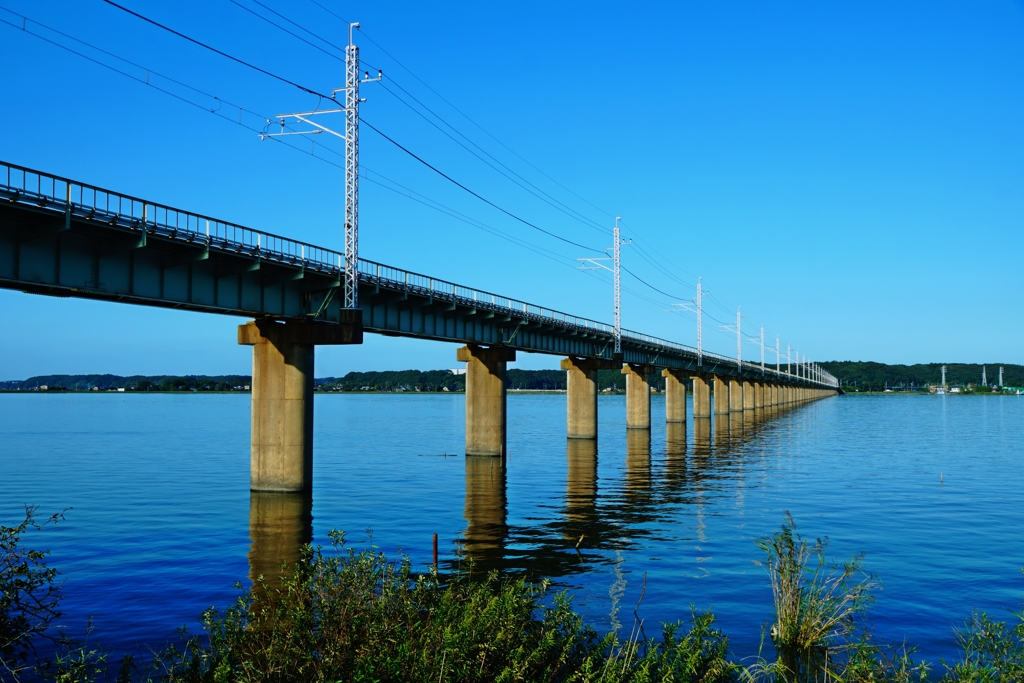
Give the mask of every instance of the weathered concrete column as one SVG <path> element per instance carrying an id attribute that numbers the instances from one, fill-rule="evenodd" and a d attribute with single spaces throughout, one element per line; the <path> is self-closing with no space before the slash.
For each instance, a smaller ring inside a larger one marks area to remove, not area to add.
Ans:
<path id="1" fill-rule="evenodd" d="M 684 371 L 665 368 L 661 374 L 665 379 L 666 423 L 686 423 L 686 396 L 687 392 Z"/>
<path id="2" fill-rule="evenodd" d="M 633 364 L 625 364 L 621 371 L 626 377 L 626 429 L 650 429 L 651 425 L 650 412 L 650 385 L 647 377 L 653 372 L 653 367 L 647 365 Z"/>
<path id="3" fill-rule="evenodd" d="M 713 376 L 713 388 L 714 392 L 713 405 L 715 415 L 727 415 L 730 409 L 730 390 L 727 380 L 719 376 Z"/>
<path id="4" fill-rule="evenodd" d="M 743 392 L 743 410 L 752 410 L 755 408 L 754 389 L 753 383 L 749 380 L 742 380 Z"/>
<path id="5" fill-rule="evenodd" d="M 711 404 L 710 389 L 707 380 L 701 376 L 692 376 L 693 390 L 693 418 L 710 418 L 712 408 Z"/>
<path id="6" fill-rule="evenodd" d="M 596 439 L 598 435 L 598 420 L 597 401 L 598 397 L 597 374 L 598 369 L 612 368 L 620 365 L 596 359 L 584 359 L 571 357 L 561 360 L 561 368 L 567 372 L 567 439 Z"/>
<path id="7" fill-rule="evenodd" d="M 238 344 L 253 346 L 253 360 L 251 404 L 250 488 L 254 491 L 312 491 L 314 346 L 320 344 L 358 344 L 362 342 L 361 311 L 351 311 L 346 322 L 340 324 L 297 322 L 280 323 L 272 320 L 257 320 L 238 327 Z"/>
<path id="8" fill-rule="evenodd" d="M 484 456 L 504 456 L 506 452 L 506 363 L 515 360 L 515 350 L 503 346 L 481 347 L 474 344 L 457 349 L 457 361 L 467 362 L 465 404 L 466 410 L 465 433 L 465 455 Z"/>
<path id="9" fill-rule="evenodd" d="M 743 409 L 743 390 L 741 381 L 737 379 L 729 379 L 729 395 L 730 399 L 729 406 L 731 412 L 741 412 Z"/>
<path id="10" fill-rule="evenodd" d="M 754 396 L 754 405 L 755 409 L 762 409 L 764 406 L 764 385 L 762 381 L 753 382 Z"/>

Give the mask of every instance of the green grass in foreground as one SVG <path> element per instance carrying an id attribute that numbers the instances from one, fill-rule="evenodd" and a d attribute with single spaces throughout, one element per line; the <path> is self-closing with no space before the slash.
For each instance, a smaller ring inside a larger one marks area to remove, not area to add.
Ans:
<path id="1" fill-rule="evenodd" d="M 905 647 L 887 648 L 875 643 L 863 620 L 876 581 L 862 573 L 859 556 L 837 565 L 826 560 L 827 541 L 809 542 L 801 538 L 789 518 L 779 532 L 758 542 L 774 595 L 776 617 L 768 632 L 779 657 L 742 665 L 729 657 L 728 638 L 715 627 L 713 614 L 692 609 L 686 622 L 662 625 L 661 638 L 648 638 L 638 615 L 629 633 L 600 635 L 584 624 L 564 592 L 545 600 L 546 586 L 490 575 L 482 581 L 463 576 L 413 575 L 408 561 L 391 562 L 381 553 L 345 547 L 344 534 L 333 532 L 331 547 L 309 549 L 306 558 L 273 582 L 262 578 L 225 610 L 210 609 L 202 615 L 203 635 L 182 634 L 179 643 L 155 652 L 145 664 L 128 657 L 116 665 L 98 648 L 53 634 L 60 618 L 57 573 L 45 565 L 46 553 L 27 549 L 22 540 L 26 532 L 61 520 L 58 514 L 39 524 L 30 508 L 21 525 L 0 528 L 0 680 L 225 682 L 230 681 L 523 681 L 748 683 L 778 681 L 926 681 L 933 673 Z M 1024 682 L 1024 618 L 1009 626 L 975 613 L 958 633 L 963 656 L 934 679 L 946 682 Z M 47 637 L 58 645 L 55 657 L 38 657 L 36 646 Z"/>

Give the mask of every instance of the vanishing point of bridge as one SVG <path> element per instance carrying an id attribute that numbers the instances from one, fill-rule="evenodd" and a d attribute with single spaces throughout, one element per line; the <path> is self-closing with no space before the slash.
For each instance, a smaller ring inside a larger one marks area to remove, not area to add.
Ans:
<path id="1" fill-rule="evenodd" d="M 692 385 L 693 419 L 796 404 L 837 394 L 837 380 L 814 364 L 798 363 L 792 373 L 745 362 L 623 329 L 621 354 L 615 354 L 612 326 L 362 259 L 358 260 L 358 298 L 362 309 L 343 309 L 340 292 L 346 263 L 341 253 L 10 164 L 0 163 L 0 287 L 60 297 L 78 297 L 250 317 L 255 320 L 238 328 L 238 343 L 253 346 L 251 488 L 256 491 L 306 491 L 311 490 L 314 356 L 317 344 L 362 344 L 364 332 L 461 343 L 456 358 L 466 363 L 466 455 L 504 456 L 506 440 L 506 366 L 520 351 L 565 356 L 560 365 L 567 371 L 567 438 L 597 440 L 598 369 L 619 368 L 626 377 L 626 428 L 633 430 L 651 429 L 650 377 L 658 370 L 665 379 L 666 422 L 686 423 L 687 381 Z"/>

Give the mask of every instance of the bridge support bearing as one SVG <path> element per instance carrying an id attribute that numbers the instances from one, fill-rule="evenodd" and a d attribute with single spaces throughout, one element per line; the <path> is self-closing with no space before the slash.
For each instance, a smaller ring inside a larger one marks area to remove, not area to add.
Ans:
<path id="1" fill-rule="evenodd" d="M 713 376 L 713 407 L 715 415 L 728 415 L 730 408 L 730 391 L 727 379 L 717 376 Z"/>
<path id="2" fill-rule="evenodd" d="M 743 409 L 743 391 L 741 381 L 737 379 L 729 379 L 729 410 L 732 412 L 741 412 Z"/>
<path id="3" fill-rule="evenodd" d="M 318 344 L 362 344 L 361 311 L 350 312 L 347 322 L 340 324 L 296 322 L 279 323 L 272 320 L 257 320 L 238 327 L 238 344 L 253 346 L 251 410 L 250 486 L 252 491 L 305 492 L 312 491 L 314 347 Z"/>
<path id="4" fill-rule="evenodd" d="M 752 410 L 755 408 L 754 389 L 753 381 L 748 380 L 742 380 L 743 398 L 743 410 Z"/>
<path id="5" fill-rule="evenodd" d="M 465 436 L 465 453 L 469 456 L 504 456 L 506 452 L 506 363 L 515 360 L 515 350 L 507 347 L 495 346 L 484 348 L 473 344 L 457 349 L 457 361 L 467 363 L 465 403 L 466 407 Z"/>
<path id="6" fill-rule="evenodd" d="M 666 423 L 686 423 L 686 412 L 687 392 L 684 371 L 666 368 L 660 373 L 665 380 Z"/>
<path id="7" fill-rule="evenodd" d="M 712 409 L 709 384 L 703 376 L 692 376 L 693 388 L 693 418 L 710 418 Z"/>
<path id="8" fill-rule="evenodd" d="M 651 429 L 650 408 L 650 386 L 648 378 L 653 371 L 653 366 L 638 364 L 625 364 L 621 371 L 626 377 L 626 429 Z"/>

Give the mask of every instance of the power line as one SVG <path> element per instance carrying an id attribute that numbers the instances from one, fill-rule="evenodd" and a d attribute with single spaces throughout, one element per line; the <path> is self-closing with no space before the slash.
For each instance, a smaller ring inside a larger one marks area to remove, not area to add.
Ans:
<path id="1" fill-rule="evenodd" d="M 343 63 L 345 59 L 330 52 L 276 23 L 234 0 L 228 0 L 233 4 L 256 17 L 262 20 L 295 38 L 332 58 Z"/>
<path id="2" fill-rule="evenodd" d="M 388 87 L 383 81 L 381 87 L 425 121 L 483 163 L 504 177 L 517 186 L 573 219 L 581 222 L 589 228 L 598 230 L 603 233 L 607 232 L 592 225 L 587 219 L 583 219 L 562 208 L 555 203 L 560 204 L 557 200 L 550 200 L 541 195 L 550 196 L 538 189 L 540 195 L 510 176 L 436 124 Z M 453 130 L 487 155 L 487 153 L 474 143 L 463 135 L 456 129 L 445 122 Z M 528 184 L 533 185 L 510 169 L 507 170 L 518 177 Z M 395 85 L 408 95 L 407 91 L 396 83 Z M 494 161 L 507 169 L 501 162 L 495 159 Z M 419 103 L 429 112 L 429 108 Z M 415 97 L 409 95 L 412 99 L 417 101 Z"/>
<path id="3" fill-rule="evenodd" d="M 269 11 L 280 18 L 337 50 L 343 53 L 345 52 L 345 48 L 337 45 L 327 40 L 271 8 L 258 0 L 253 0 L 251 1 Z"/>
<path id="4" fill-rule="evenodd" d="M 235 62 L 257 71 L 277 80 L 293 86 L 303 91 L 335 102 L 340 105 L 333 97 L 301 85 L 295 82 L 266 70 L 222 51 L 198 40 L 190 37 L 154 20 L 140 14 L 110 0 L 102 0 L 106 3 L 166 31 Z"/>
<path id="5" fill-rule="evenodd" d="M 624 270 L 640 282 L 649 288 L 663 295 L 675 300 L 684 299 L 684 297 L 680 297 L 666 292 L 652 285 L 641 278 L 624 266 L 621 267 Z"/>
<path id="6" fill-rule="evenodd" d="M 397 80 L 389 79 L 402 92 L 428 113 L 508 172 L 499 169 L 447 132 L 382 82 L 380 86 L 440 132 L 485 164 L 518 186 L 556 209 L 589 227 L 602 233 L 607 232 L 601 225 L 568 206 L 540 188 L 492 155 L 421 101 L 400 84 Z M 323 49 L 241 4 L 238 0 L 229 0 L 233 4 L 339 61 L 344 59 Z M 324 43 L 338 50 L 344 51 L 315 32 L 310 30 L 257 0 L 251 1 Z M 521 183 L 510 177 L 509 172 L 523 182 Z M 525 187 L 522 183 L 530 186 L 533 190 Z M 322 6 L 318 5 L 326 11 L 331 12 Z"/>
<path id="7" fill-rule="evenodd" d="M 530 162 L 495 136 L 434 89 L 414 72 L 382 46 L 364 30 L 360 33 L 369 41 L 442 101 L 468 121 L 504 148 L 546 178 L 581 201 L 609 217 L 614 216 L 612 212 L 597 206 L 561 183 Z M 348 24 L 346 20 L 316 0 L 310 0 L 310 2 L 343 23 Z"/>
<path id="8" fill-rule="evenodd" d="M 178 80 L 151 69 L 42 23 L 1 6 L 1 9 L 53 32 L 146 72 L 145 79 L 112 66 L 32 31 L 0 18 L 1 22 L 50 44 L 197 108 L 210 113 L 252 132 L 259 132 L 259 130 L 187 98 L 154 84 L 147 77 L 151 75 L 159 77 L 263 120 L 267 120 L 263 114 L 232 103 Z M 574 259 L 540 247 L 469 217 L 426 197 L 375 171 L 364 166 L 365 170 L 402 189 L 404 193 L 364 174 L 363 178 L 372 183 L 425 205 L 507 241 L 573 268 Z M 313 157 L 336 168 L 343 169 L 340 165 L 278 138 L 270 138 L 290 148 Z M 339 152 L 325 145 L 321 145 L 322 149 L 339 156 Z M 417 194 L 421 199 L 404 194 Z"/>
<path id="9" fill-rule="evenodd" d="M 422 164 L 447 180 L 495 209 L 524 224 L 554 238 L 575 246 L 592 251 L 603 253 L 603 250 L 587 246 L 560 236 L 536 225 L 499 206 L 457 181 L 417 155 L 381 131 L 360 116 L 360 121 L 379 135 Z"/>

